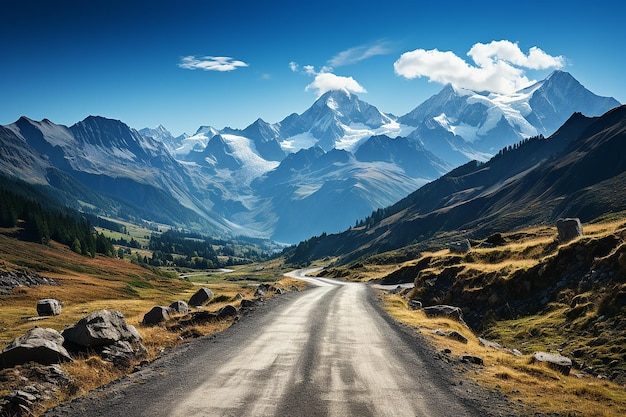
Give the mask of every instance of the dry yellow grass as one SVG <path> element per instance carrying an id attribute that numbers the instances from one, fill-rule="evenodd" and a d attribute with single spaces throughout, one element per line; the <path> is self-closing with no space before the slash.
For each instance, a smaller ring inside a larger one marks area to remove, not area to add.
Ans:
<path id="1" fill-rule="evenodd" d="M 465 375 L 488 387 L 498 389 L 512 401 L 521 403 L 526 406 L 529 414 L 540 411 L 546 413 L 554 412 L 563 415 L 598 417 L 616 417 L 626 415 L 626 392 L 624 388 L 605 380 L 577 374 L 573 371 L 570 376 L 565 376 L 541 364 L 531 364 L 530 355 L 518 357 L 506 352 L 483 346 L 468 327 L 454 321 L 441 318 L 429 319 L 420 311 L 409 310 L 404 299 L 395 295 L 383 294 L 383 303 L 385 310 L 397 320 L 417 329 L 439 349 L 451 349 L 453 357 L 464 354 L 477 356 L 483 359 L 484 366 L 475 366 Z M 455 329 L 468 338 L 469 343 L 465 344 L 436 335 L 432 331 L 439 328 L 447 331 Z"/>
<path id="2" fill-rule="evenodd" d="M 123 260 L 98 256 L 93 259 L 76 254 L 66 247 L 53 242 L 50 246 L 18 241 L 6 235 L 8 230 L 0 231 L 0 272 L 26 270 L 56 280 L 59 285 L 15 288 L 11 294 L 0 297 L 0 350 L 15 338 L 37 325 L 61 331 L 94 311 L 104 309 L 121 311 L 128 323 L 135 326 L 142 336 L 148 354 L 144 359 L 153 360 L 165 350 L 173 348 L 192 337 L 220 332 L 231 326 L 235 319 L 230 318 L 211 323 L 196 325 L 182 330 L 169 328 L 168 323 L 158 326 L 146 326 L 142 324 L 143 317 L 154 305 L 168 305 L 177 300 L 187 301 L 200 285 L 210 288 L 216 295 L 214 301 L 202 308 L 208 311 L 217 311 L 228 303 L 238 308 L 241 302 L 235 297 L 238 293 L 249 299 L 253 297 L 255 286 L 238 278 L 233 282 L 223 279 L 216 279 L 198 284 L 161 276 L 151 271 Z M 73 382 L 58 393 L 57 401 L 67 400 L 118 378 L 131 370 L 136 363 L 131 364 L 129 369 L 120 369 L 96 356 L 91 356 L 61 365 Z M 241 277 L 263 274 L 263 281 L 275 280 L 273 284 L 289 290 L 292 286 L 304 290 L 306 283 L 290 278 L 282 278 L 282 271 L 285 267 L 279 262 L 272 262 L 261 268 L 254 266 L 242 267 Z M 44 298 L 56 298 L 63 303 L 62 315 L 43 318 L 37 317 L 36 302 Z M 0 397 L 9 393 L 14 383 L 0 387 Z M 44 406 L 54 406 L 54 400 Z"/>
<path id="3" fill-rule="evenodd" d="M 27 242 L 21 242 L 0 234 L 0 269 L 7 271 L 26 269 L 57 281 L 59 285 L 31 287 L 20 287 L 13 290 L 11 294 L 0 298 L 0 347 L 36 325 L 53 328 L 60 330 L 74 323 L 92 311 L 105 308 L 119 310 L 127 317 L 133 310 L 150 309 L 154 304 L 153 299 L 184 293 L 193 286 L 183 281 L 164 278 L 155 274 L 150 271 L 119 259 L 98 256 L 92 259 L 76 254 L 66 247 L 54 243 L 50 246 Z M 36 307 L 37 301 L 44 298 L 54 298 L 63 302 L 63 314 L 34 322 L 28 320 L 37 316 Z"/>

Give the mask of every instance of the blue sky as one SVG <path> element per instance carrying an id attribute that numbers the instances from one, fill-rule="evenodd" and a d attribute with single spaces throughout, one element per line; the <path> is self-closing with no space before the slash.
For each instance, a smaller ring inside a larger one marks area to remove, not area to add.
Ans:
<path id="1" fill-rule="evenodd" d="M 68 126 L 92 114 L 118 119 L 137 129 L 163 125 L 175 134 L 194 133 L 199 126 L 244 128 L 259 117 L 272 124 L 293 113 L 302 113 L 327 88 L 347 88 L 382 111 L 403 116 L 440 89 L 448 81 L 472 88 L 503 90 L 527 81 L 542 79 L 557 67 L 570 73 L 592 92 L 626 102 L 624 3 L 611 1 L 417 1 L 243 1 L 102 1 L 4 0 L 0 22 L 0 124 L 12 123 L 23 115 L 38 120 L 45 118 Z"/>

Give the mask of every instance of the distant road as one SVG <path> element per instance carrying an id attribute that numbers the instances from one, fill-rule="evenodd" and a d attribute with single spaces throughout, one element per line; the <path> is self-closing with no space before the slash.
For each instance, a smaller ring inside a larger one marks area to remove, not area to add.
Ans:
<path id="1" fill-rule="evenodd" d="M 168 354 L 143 370 L 105 388 L 92 393 L 87 398 L 64 405 L 45 415 L 52 416 L 169 416 L 173 417 L 212 416 L 478 416 L 487 415 L 456 395 L 463 390 L 449 382 L 449 369 L 433 358 L 433 352 L 419 347 L 426 342 L 401 331 L 382 316 L 375 306 L 369 288 L 364 284 L 305 277 L 306 271 L 299 270 L 288 275 L 310 282 L 312 288 L 297 294 L 287 294 L 270 301 L 218 336 L 194 341 Z"/>
<path id="2" fill-rule="evenodd" d="M 214 270 L 201 272 L 191 273 L 180 274 L 179 277 L 183 279 L 186 278 L 194 277 L 199 276 L 205 276 L 215 274 L 220 274 L 234 272 L 234 270 L 225 268 L 220 268 Z"/>

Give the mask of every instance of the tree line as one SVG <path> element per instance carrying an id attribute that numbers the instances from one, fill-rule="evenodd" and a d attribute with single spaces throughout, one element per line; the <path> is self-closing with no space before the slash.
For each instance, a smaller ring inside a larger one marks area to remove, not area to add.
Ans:
<path id="1" fill-rule="evenodd" d="M 152 254 L 151 259 L 146 256 L 139 262 L 155 267 L 166 266 L 172 266 L 195 269 L 206 269 L 219 268 L 232 265 L 268 260 L 269 255 L 258 250 L 254 241 L 239 237 L 237 241 L 227 241 L 204 236 L 198 233 L 178 231 L 172 229 L 165 232 L 152 234 L 148 247 Z"/>
<path id="2" fill-rule="evenodd" d="M 47 244 L 52 240 L 56 241 L 69 247 L 77 253 L 93 257 L 98 253 L 114 257 L 114 251 L 112 243 L 103 235 L 95 232 L 90 222 L 79 213 L 70 209 L 57 206 L 54 202 L 43 200 L 49 203 L 50 207 L 44 207 L 41 202 L 32 198 L 36 193 L 30 196 L 10 190 L 0 185 L 0 227 L 11 228 L 18 226 L 17 237 L 22 240 Z"/>

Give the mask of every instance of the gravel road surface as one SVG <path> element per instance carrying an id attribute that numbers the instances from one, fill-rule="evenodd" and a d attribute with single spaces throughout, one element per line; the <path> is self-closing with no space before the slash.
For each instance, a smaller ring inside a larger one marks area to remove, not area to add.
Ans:
<path id="1" fill-rule="evenodd" d="M 311 287 L 305 291 L 274 297 L 219 335 L 195 340 L 169 352 L 140 371 L 90 393 L 86 397 L 61 405 L 45 414 L 49 416 L 169 416 L 174 417 L 209 416 L 465 416 L 512 415 L 503 399 L 453 375 L 448 364 L 436 359 L 434 352 L 424 340 L 386 318 L 377 307 L 373 291 L 366 284 L 304 277 L 303 271 L 294 271 L 291 275 L 308 281 Z"/>

